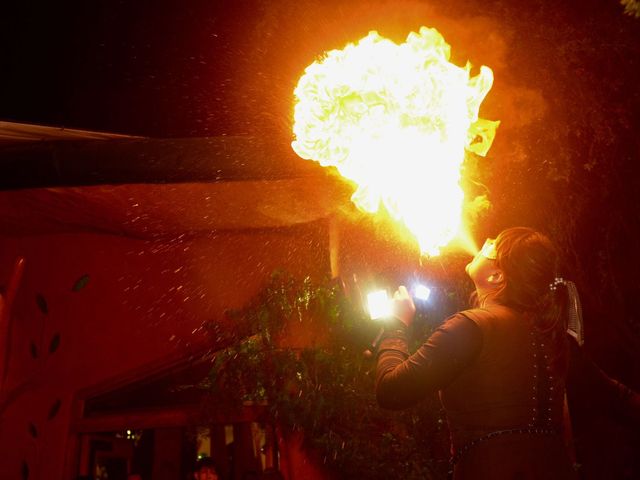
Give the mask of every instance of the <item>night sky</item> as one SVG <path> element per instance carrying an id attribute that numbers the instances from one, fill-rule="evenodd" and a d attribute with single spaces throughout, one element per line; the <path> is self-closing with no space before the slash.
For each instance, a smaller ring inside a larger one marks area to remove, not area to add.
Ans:
<path id="1" fill-rule="evenodd" d="M 229 126 L 234 56 L 244 47 L 240 33 L 251 7 L 240 2 L 94 1 L 88 2 L 15 2 L 9 15 L 3 12 L 2 86 L 0 117 L 14 120 L 154 136 L 199 136 L 233 132 L 241 129 L 240 125 Z"/>
<path id="2" fill-rule="evenodd" d="M 289 110 L 293 87 L 301 70 L 327 47 L 320 41 L 309 47 L 315 25 L 297 23 L 305 8 L 294 2 L 288 2 L 191 0 L 187 1 L 112 1 L 68 2 L 16 2 L 2 18 L 2 91 L 0 99 L 0 118 L 161 137 L 203 136 L 256 133 L 261 124 L 286 123 L 288 119 L 274 118 L 273 107 Z M 309 14 L 322 8 L 319 3 L 310 3 Z M 271 90 L 278 91 L 283 98 L 275 99 Z"/>

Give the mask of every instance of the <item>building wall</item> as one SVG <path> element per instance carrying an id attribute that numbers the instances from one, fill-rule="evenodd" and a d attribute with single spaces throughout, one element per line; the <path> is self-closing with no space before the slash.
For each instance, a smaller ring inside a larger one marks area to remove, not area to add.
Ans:
<path id="1" fill-rule="evenodd" d="M 153 241 L 98 234 L 66 234 L 19 237 L 0 237 L 0 285 L 8 279 L 14 260 L 20 256 L 25 258 L 25 271 L 12 311 L 8 375 L 0 396 L 0 479 L 26 478 L 37 479 L 62 478 L 71 416 L 71 404 L 75 392 L 179 352 L 186 352 L 212 341 L 202 326 L 205 321 L 223 320 L 225 310 L 241 307 L 259 291 L 274 270 L 282 268 L 295 274 L 319 277 L 329 271 L 327 230 L 323 223 L 278 230 L 212 234 L 208 237 L 180 237 Z"/>

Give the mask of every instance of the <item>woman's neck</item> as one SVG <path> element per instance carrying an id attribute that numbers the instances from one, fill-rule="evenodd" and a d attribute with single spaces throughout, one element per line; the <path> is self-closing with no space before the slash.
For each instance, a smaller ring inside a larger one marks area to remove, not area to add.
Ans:
<path id="1" fill-rule="evenodd" d="M 482 289 L 476 288 L 476 294 L 477 302 L 479 307 L 486 307 L 492 305 L 499 304 L 496 298 L 496 291 L 492 289 Z"/>

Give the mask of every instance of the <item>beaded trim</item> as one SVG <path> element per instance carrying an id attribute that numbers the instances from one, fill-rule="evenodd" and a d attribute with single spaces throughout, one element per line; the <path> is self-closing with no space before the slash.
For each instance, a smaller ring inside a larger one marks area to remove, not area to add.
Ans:
<path id="1" fill-rule="evenodd" d="M 550 426 L 552 421 L 552 404 L 554 396 L 553 378 L 548 356 L 544 349 L 545 345 L 532 328 L 530 332 L 533 351 L 533 392 L 532 400 L 535 402 L 532 411 L 531 421 L 528 426 L 531 427 L 545 428 Z"/>
<path id="2" fill-rule="evenodd" d="M 491 432 L 469 442 L 457 450 L 450 460 L 450 466 L 453 467 L 460 459 L 463 455 L 476 445 L 495 437 L 510 434 L 524 434 L 547 435 L 551 436 L 554 435 L 559 435 L 559 430 L 554 428 L 545 428 L 524 427 L 520 428 L 514 428 L 495 431 Z"/>
<path id="3" fill-rule="evenodd" d="M 556 277 L 553 282 L 549 283 L 549 288 L 552 292 L 557 290 L 558 285 L 562 285 L 566 286 L 568 282 L 561 277 Z"/>

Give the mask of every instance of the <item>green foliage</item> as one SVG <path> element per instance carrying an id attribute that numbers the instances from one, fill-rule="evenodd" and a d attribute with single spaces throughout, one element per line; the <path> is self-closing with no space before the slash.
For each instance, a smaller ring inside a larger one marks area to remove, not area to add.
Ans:
<path id="1" fill-rule="evenodd" d="M 248 401 L 266 404 L 271 421 L 277 423 L 283 432 L 302 431 L 307 446 L 327 468 L 345 478 L 417 478 L 445 478 L 448 442 L 445 434 L 441 408 L 436 398 L 430 398 L 418 408 L 399 413 L 384 411 L 377 406 L 374 395 L 373 360 L 363 355 L 368 343 L 375 335 L 378 328 L 366 315 L 344 296 L 339 285 L 328 281 L 317 286 L 308 279 L 298 281 L 284 274 L 275 274 L 271 282 L 255 303 L 246 310 L 234 314 L 249 323 L 252 334 L 217 354 L 210 380 L 214 401 L 237 405 Z M 281 344 L 290 322 L 302 322 L 302 328 L 325 328 L 328 333 L 327 340 L 316 346 L 286 347 Z"/>

